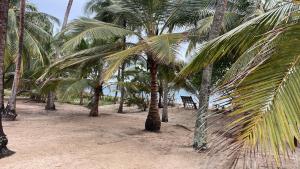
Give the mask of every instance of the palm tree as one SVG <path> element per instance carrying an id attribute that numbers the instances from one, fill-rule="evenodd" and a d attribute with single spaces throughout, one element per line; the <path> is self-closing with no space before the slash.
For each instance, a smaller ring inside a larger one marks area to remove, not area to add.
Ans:
<path id="1" fill-rule="evenodd" d="M 163 108 L 162 113 L 162 122 L 168 122 L 168 100 L 170 88 L 173 86 L 170 84 L 175 77 L 176 75 L 176 66 L 179 67 L 176 65 L 167 66 L 165 65 L 161 65 L 159 71 L 158 76 L 161 81 L 162 91 L 163 98 L 162 105 Z"/>
<path id="2" fill-rule="evenodd" d="M 96 85 L 94 88 L 94 94 L 92 103 L 93 103 L 91 108 L 89 116 L 94 117 L 100 116 L 99 115 L 99 103 L 100 95 L 102 94 L 103 90 L 103 80 L 102 82 L 103 70 L 104 63 L 103 59 L 99 59 L 99 62 L 97 66 L 98 68 L 98 75 Z"/>
<path id="3" fill-rule="evenodd" d="M 20 0 L 20 4 L 19 29 L 19 37 L 18 54 L 16 60 L 16 65 L 14 79 L 13 83 L 11 96 L 6 107 L 7 119 L 12 120 L 14 120 L 16 117 L 17 116 L 16 111 L 16 97 L 19 84 L 21 75 L 21 65 L 23 52 L 24 32 L 24 27 L 25 11 L 26 1 L 24 0 Z"/>
<path id="4" fill-rule="evenodd" d="M 4 106 L 4 66 L 5 48 L 5 44 L 7 28 L 8 14 L 9 5 L 9 1 L 8 0 L 4 0 L 0 2 L 0 96 L 1 112 L 4 111 L 5 111 Z M 14 153 L 7 148 L 8 140 L 3 130 L 2 121 L 2 112 L 0 115 L 0 158 L 2 158 L 10 155 Z"/>
<path id="5" fill-rule="evenodd" d="M 132 25 L 132 29 L 125 29 L 119 26 L 85 18 L 77 20 L 70 24 L 63 33 L 73 32 L 73 30 L 81 30 L 76 36 L 64 44 L 64 49 L 71 49 L 78 45 L 79 40 L 88 38 L 97 39 L 108 39 L 117 36 L 123 37 L 129 35 L 136 35 L 139 41 L 135 46 L 118 53 L 106 57 L 110 64 L 110 68 L 106 71 L 104 79 L 107 79 L 122 65 L 124 60 L 137 55 L 145 56 L 148 63 L 151 77 L 151 95 L 149 111 L 145 125 L 146 130 L 151 131 L 159 131 L 161 123 L 158 108 L 158 91 L 157 72 L 159 63 L 166 64 L 172 63 L 177 55 L 178 43 L 187 37 L 187 32 L 169 34 L 165 31 L 174 20 L 178 18 L 176 11 L 187 6 L 190 9 L 194 9 L 202 5 L 202 2 L 193 2 L 192 4 L 188 2 L 180 2 L 176 3 L 166 0 L 161 1 L 155 0 L 147 1 L 141 0 L 137 1 L 128 0 L 124 1 L 114 1 L 115 4 L 105 9 L 126 16 L 128 25 Z M 205 12 L 201 13 L 197 13 L 206 16 Z M 144 36 L 142 30 L 145 32 L 147 36 Z"/>
<path id="6" fill-rule="evenodd" d="M 129 26 L 132 26 L 127 24 L 127 16 L 122 14 L 123 13 L 116 13 L 112 11 L 106 9 L 113 5 L 113 2 L 110 0 L 91 0 L 86 4 L 85 9 L 86 13 L 93 13 L 97 15 L 94 18 L 100 21 L 101 21 L 109 23 L 116 23 L 121 26 L 125 28 Z M 124 86 L 120 86 L 116 85 L 115 102 L 118 94 L 118 90 L 120 90 L 120 102 L 119 104 L 118 113 L 123 113 L 123 108 L 125 96 L 125 90 Z M 118 71 L 118 83 L 123 83 L 124 81 L 124 75 L 126 63 L 123 63 L 119 70 Z M 123 37 L 123 43 L 126 44 L 126 37 Z M 124 45 L 124 50 L 126 47 L 126 45 Z"/>
<path id="7" fill-rule="evenodd" d="M 124 86 L 120 85 L 117 86 L 119 86 L 121 95 L 120 96 L 120 101 L 118 111 L 118 113 L 123 113 L 123 108 L 125 96 L 125 90 Z M 125 69 L 126 63 L 123 63 L 120 70 L 120 79 L 117 80 L 119 80 L 118 83 L 123 82 L 124 82 L 125 78 Z"/>
<path id="8" fill-rule="evenodd" d="M 165 79 L 163 81 L 163 105 L 162 118 L 162 122 L 166 122 L 170 121 L 168 119 L 168 96 L 169 90 L 168 81 L 169 80 Z"/>
<path id="9" fill-rule="evenodd" d="M 53 91 L 49 91 L 48 93 L 47 100 L 45 108 L 47 110 L 56 110 L 55 103 L 55 93 Z M 61 30 L 63 30 L 67 25 L 70 12 L 72 7 L 73 1 L 74 0 L 69 0 L 65 13 L 64 18 L 63 24 Z M 59 53 L 58 50 L 57 52 Z"/>
<path id="10" fill-rule="evenodd" d="M 198 23 L 203 24 L 200 26 L 200 30 L 207 29 L 208 36 L 207 40 L 211 40 L 219 36 L 219 35 L 232 29 L 243 22 L 249 18 L 253 17 L 256 13 L 256 3 L 251 3 L 247 1 L 229 1 L 229 3 L 225 0 L 217 0 L 215 8 L 214 16 L 208 17 L 199 21 L 195 23 L 196 30 L 195 31 L 196 35 L 197 35 Z M 196 78 L 201 78 L 196 81 L 201 83 L 200 87 L 197 93 L 199 101 L 199 110 L 197 114 L 197 119 L 195 125 L 194 141 L 193 146 L 196 149 L 206 149 L 207 147 L 206 119 L 205 116 L 207 114 L 208 110 L 210 92 L 210 88 L 212 81 L 213 65 L 207 65 L 207 67 L 204 67 L 201 75 Z M 200 36 L 192 37 L 187 53 L 196 46 L 197 42 L 203 42 L 203 38 Z M 221 64 L 221 67 L 217 67 L 213 69 L 224 69 L 227 65 Z M 226 59 L 225 63 L 229 62 Z M 228 5 L 228 10 L 226 9 Z"/>
<path id="11" fill-rule="evenodd" d="M 226 147 L 236 147 L 235 151 L 240 151 L 244 150 L 250 154 L 262 151 L 267 154 L 271 153 L 279 166 L 280 164 L 281 155 L 289 156 L 290 152 L 294 152 L 296 147 L 294 143 L 295 139 L 300 141 L 299 122 L 300 122 L 299 105 L 300 99 L 298 94 L 299 90 L 299 49 L 297 46 L 299 39 L 299 18 L 294 15 L 300 11 L 300 6 L 291 2 L 280 2 L 276 7 L 259 16 L 252 19 L 223 35 L 207 43 L 198 55 L 181 73 L 186 74 L 197 71 L 205 66 L 209 65 L 222 58 L 227 57 L 229 53 L 234 52 L 237 58 L 235 62 L 225 75 L 223 79 L 219 84 L 215 91 L 222 94 L 222 99 L 225 99 L 223 103 L 232 106 L 229 116 L 231 120 L 227 125 L 225 132 L 233 136 L 233 142 L 223 142 L 219 140 L 218 144 L 212 145 L 219 149 Z"/>
<path id="12" fill-rule="evenodd" d="M 196 149 L 203 149 L 203 150 L 207 149 L 207 139 L 206 137 L 207 135 L 205 131 L 206 129 L 206 120 L 204 120 L 204 118 L 203 114 L 205 114 L 208 110 L 209 99 L 210 91 L 209 93 L 211 82 L 211 78 L 213 65 L 207 65 L 203 70 L 202 80 L 200 92 L 199 96 L 199 101 L 200 105 L 199 107 L 201 111 L 198 111 L 196 123 L 195 127 L 194 140 L 193 147 Z M 227 0 L 218 0 L 217 3 L 213 21 L 209 35 L 208 40 L 211 40 L 219 36 L 221 30 L 224 17 L 227 6 Z"/>
<path id="13" fill-rule="evenodd" d="M 63 25 L 62 26 L 62 30 L 66 27 L 68 20 L 71 9 L 72 8 L 73 0 L 69 0 L 66 11 L 65 12 Z"/>
<path id="14" fill-rule="evenodd" d="M 91 104 L 89 104 L 90 109 L 90 116 L 95 117 L 99 115 L 99 107 L 100 95 L 102 95 L 102 90 L 104 85 L 102 76 L 103 78 L 104 66 L 108 64 L 103 58 L 107 55 L 118 52 L 123 45 L 117 38 L 112 39 L 114 40 L 108 41 L 82 40 L 79 46 L 75 49 L 71 51 L 64 52 L 65 56 L 59 59 L 45 70 L 44 74 L 36 81 L 43 81 L 48 77 L 48 79 L 44 83 L 44 88 L 49 88 L 62 90 L 63 95 L 62 99 L 67 98 L 69 94 L 74 95 L 74 93 L 79 93 L 85 89 L 92 89 L 94 93 Z M 72 38 L 73 36 L 71 33 L 70 36 L 65 36 L 65 38 Z M 58 78 L 51 78 L 55 76 Z"/>
<path id="15" fill-rule="evenodd" d="M 14 84 L 18 84 L 18 85 L 13 85 L 12 89 L 13 91 L 6 108 L 7 111 L 3 113 L 3 118 L 9 120 L 15 119 L 16 115 L 16 107 L 15 102 L 18 91 L 18 87 L 20 81 L 21 74 L 29 63 L 33 59 L 31 58 L 40 60 L 41 65 L 45 65 L 48 60 L 46 53 L 48 53 L 44 49 L 45 44 L 51 40 L 50 30 L 52 30 L 52 21 L 57 22 L 57 19 L 47 14 L 39 12 L 33 5 L 29 4 L 25 4 L 26 12 L 24 9 L 24 16 L 28 19 L 24 20 L 23 27 L 24 29 L 22 37 L 24 35 L 21 55 L 22 53 L 22 58 L 18 57 L 20 52 L 17 46 L 20 45 L 17 40 L 21 38 L 19 35 L 21 32 L 16 31 L 18 27 L 21 28 L 21 22 L 17 22 L 17 18 L 21 19 L 21 11 L 15 6 L 18 6 L 18 2 L 21 6 L 21 1 L 14 1 L 10 1 L 10 5 L 8 19 L 7 39 L 6 48 L 5 59 L 6 71 L 13 71 L 16 76 L 14 76 Z"/>

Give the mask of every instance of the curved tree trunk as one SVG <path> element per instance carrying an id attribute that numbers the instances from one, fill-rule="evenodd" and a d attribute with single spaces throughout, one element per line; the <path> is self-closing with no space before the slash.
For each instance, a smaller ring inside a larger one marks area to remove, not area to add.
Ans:
<path id="1" fill-rule="evenodd" d="M 197 114 L 197 118 L 195 126 L 194 139 L 193 147 L 198 150 L 203 150 L 207 149 L 207 135 L 206 131 L 207 123 L 205 117 L 208 111 L 209 101 L 210 91 L 211 81 L 212 71 L 213 65 L 208 65 L 205 69 L 204 67 L 203 73 L 200 92 L 199 101 L 199 109 Z M 227 0 L 218 0 L 216 6 L 215 13 L 208 40 L 211 40 L 219 36 L 224 17 L 225 12 L 227 7 Z"/>
<path id="2" fill-rule="evenodd" d="M 25 12 L 26 0 L 22 0 L 20 1 L 20 5 L 19 30 L 19 37 L 18 54 L 16 60 L 16 66 L 15 71 L 13 84 L 12 88 L 12 92 L 7 105 L 6 110 L 6 115 L 3 117 L 7 120 L 15 120 L 16 116 L 17 116 L 16 111 L 16 100 L 17 92 L 20 80 L 21 73 L 20 68 L 21 70 L 22 54 L 23 50 L 24 32 L 24 26 Z"/>
<path id="3" fill-rule="evenodd" d="M 123 85 L 122 85 L 120 86 L 119 86 L 121 93 L 119 106 L 118 111 L 118 113 L 123 113 L 124 101 L 125 93 L 125 89 Z M 125 74 L 124 75 L 125 69 L 125 63 L 123 63 L 122 66 L 121 71 L 121 75 L 120 82 L 124 82 Z"/>
<path id="4" fill-rule="evenodd" d="M 169 90 L 168 86 L 168 82 L 167 80 L 163 80 L 163 105 L 162 118 L 162 122 L 168 122 L 168 94 Z"/>
<path id="5" fill-rule="evenodd" d="M 0 158 L 2 158 L 10 155 L 14 153 L 7 148 L 8 140 L 4 132 L 2 124 L 2 115 L 5 110 L 4 107 L 4 63 L 5 47 L 6 39 L 7 23 L 8 15 L 9 1 L 7 0 L 1 0 L 0 3 L 0 107 L 0 134 Z"/>
<path id="6" fill-rule="evenodd" d="M 92 103 L 92 105 L 89 116 L 94 117 L 100 116 L 99 115 L 99 106 L 100 94 L 101 94 L 103 89 L 102 88 L 103 83 L 102 80 L 102 74 L 103 64 L 103 60 L 101 59 L 99 60 L 98 75 L 98 83 L 94 89 L 94 95 Z"/>
<path id="7" fill-rule="evenodd" d="M 151 81 L 151 94 L 150 105 L 148 115 L 145 124 L 145 129 L 148 131 L 159 131 L 161 126 L 161 124 L 158 106 L 158 85 L 157 78 L 158 66 L 157 62 L 153 59 L 151 55 L 149 56 L 148 57 L 148 62 L 150 67 Z"/>

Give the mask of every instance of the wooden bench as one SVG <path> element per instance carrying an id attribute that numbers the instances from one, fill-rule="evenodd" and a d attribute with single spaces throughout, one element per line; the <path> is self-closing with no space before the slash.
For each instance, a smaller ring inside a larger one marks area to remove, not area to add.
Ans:
<path id="1" fill-rule="evenodd" d="M 214 110 L 217 111 L 221 110 L 225 110 L 225 106 L 223 105 L 216 104 L 215 106 L 214 104 Z"/>
<path id="2" fill-rule="evenodd" d="M 196 103 L 194 102 L 191 96 L 181 96 L 181 98 L 185 109 L 186 108 L 197 109 Z"/>

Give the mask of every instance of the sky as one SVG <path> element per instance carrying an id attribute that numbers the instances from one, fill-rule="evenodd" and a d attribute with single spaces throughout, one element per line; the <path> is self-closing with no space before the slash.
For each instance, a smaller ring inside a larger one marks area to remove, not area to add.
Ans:
<path id="1" fill-rule="evenodd" d="M 44 12 L 53 16 L 57 17 L 60 21 L 62 24 L 64 16 L 66 8 L 67 8 L 68 0 L 27 0 L 30 2 L 34 4 L 38 7 L 39 11 Z M 69 21 L 77 18 L 81 16 L 85 16 L 84 11 L 84 9 L 83 9 L 85 5 L 88 0 L 74 0 L 73 3 L 69 18 Z M 56 27 L 57 31 L 56 29 L 55 32 L 58 32 L 59 27 Z"/>

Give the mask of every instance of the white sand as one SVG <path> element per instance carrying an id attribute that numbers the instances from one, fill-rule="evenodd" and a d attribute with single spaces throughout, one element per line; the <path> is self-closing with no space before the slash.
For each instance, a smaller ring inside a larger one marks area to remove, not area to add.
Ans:
<path id="1" fill-rule="evenodd" d="M 12 156 L 0 160 L 0 168 L 4 169 L 111 169 L 212 169 L 225 168 L 226 154 L 220 154 L 213 157 L 209 157 L 204 153 L 196 153 L 191 147 L 193 132 L 177 125 L 178 124 L 183 125 L 192 130 L 194 125 L 195 113 L 181 108 L 171 108 L 169 116 L 171 121 L 167 124 L 163 123 L 161 133 L 152 133 L 143 131 L 146 112 L 138 112 L 133 108 L 124 108 L 129 114 L 119 114 L 115 113 L 117 109 L 116 105 L 100 107 L 101 116 L 96 118 L 87 117 L 89 110 L 83 107 L 65 104 L 57 104 L 58 111 L 52 112 L 43 110 L 45 105 L 34 103 L 26 103 L 23 101 L 18 101 L 18 120 L 14 122 L 4 122 L 5 131 L 9 139 L 9 148 L 17 153 Z M 297 168 L 296 160 L 292 160 L 287 167 L 287 169 Z M 260 163 L 256 165 L 263 169 L 264 164 Z M 237 167 L 241 169 L 241 164 Z"/>

